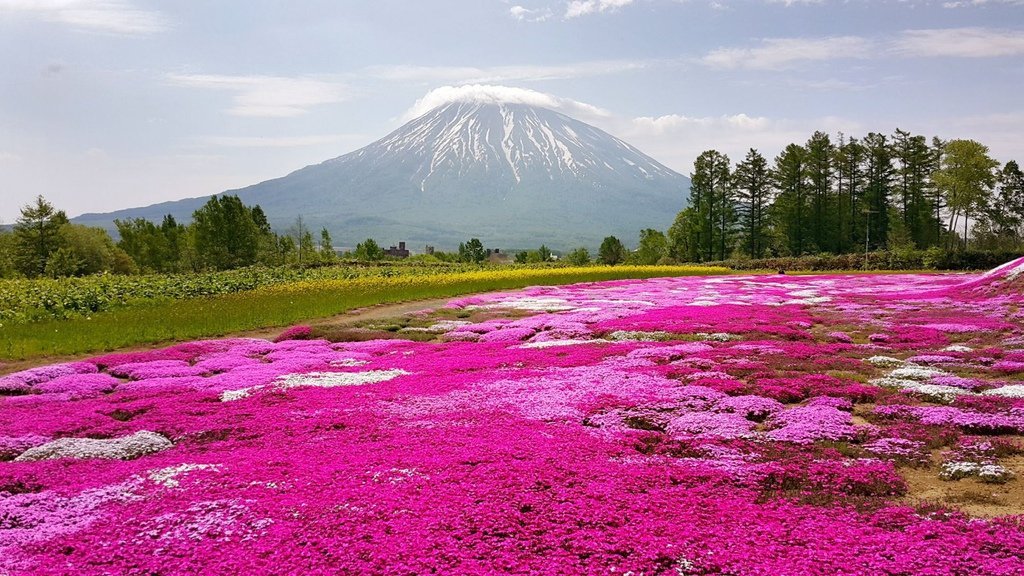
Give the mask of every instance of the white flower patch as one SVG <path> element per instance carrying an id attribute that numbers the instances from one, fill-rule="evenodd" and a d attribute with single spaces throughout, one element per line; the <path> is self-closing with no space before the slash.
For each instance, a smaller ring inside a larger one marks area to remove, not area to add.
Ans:
<path id="1" fill-rule="evenodd" d="M 1005 279 L 1008 281 L 1012 281 L 1016 279 L 1020 274 L 1024 273 L 1024 263 L 1019 263 L 1014 267 L 1006 274 Z"/>
<path id="2" fill-rule="evenodd" d="M 1024 398 L 1024 385 L 1009 385 L 989 390 L 981 393 L 984 395 L 992 395 L 1010 398 Z"/>
<path id="3" fill-rule="evenodd" d="M 496 302 L 482 305 L 473 305 L 465 307 L 467 310 L 478 309 L 512 309 L 530 311 L 567 311 L 576 309 L 565 300 L 560 298 L 523 298 L 521 299 Z"/>
<path id="4" fill-rule="evenodd" d="M 149 480 L 168 488 L 175 488 L 180 486 L 179 477 L 193 471 L 204 470 L 219 471 L 220 466 L 211 464 L 183 464 L 179 465 L 150 471 L 147 476 Z"/>
<path id="5" fill-rule="evenodd" d="M 400 369 L 393 369 L 351 373 L 341 372 L 316 372 L 281 375 L 274 382 L 266 386 L 258 386 L 222 392 L 220 400 L 224 402 L 237 400 L 250 396 L 255 392 L 264 388 L 285 389 L 300 387 L 319 387 L 326 388 L 362 385 L 387 381 L 411 373 Z"/>
<path id="6" fill-rule="evenodd" d="M 399 484 L 414 478 L 422 478 L 426 480 L 430 479 L 429 475 L 417 471 L 416 468 L 392 468 L 382 472 L 372 472 L 372 481 L 379 483 Z"/>
<path id="7" fill-rule="evenodd" d="M 403 328 L 398 332 L 413 332 L 436 333 L 443 333 L 451 331 L 470 324 L 470 321 L 460 320 L 443 320 L 426 327 L 409 327 Z"/>
<path id="8" fill-rule="evenodd" d="M 701 307 L 710 307 L 717 306 L 720 304 L 718 301 L 703 299 L 698 299 L 684 305 L 690 306 Z"/>
<path id="9" fill-rule="evenodd" d="M 528 349 L 538 349 L 554 347 L 579 345 L 595 343 L 610 343 L 610 340 L 602 339 L 585 340 L 581 339 L 561 339 L 557 340 L 530 342 L 515 346 L 515 348 Z"/>
<path id="10" fill-rule="evenodd" d="M 992 463 L 985 463 L 981 464 L 967 461 L 944 462 L 939 473 L 939 478 L 943 480 L 952 481 L 958 480 L 972 476 L 976 476 L 984 482 L 995 483 L 1004 483 L 1012 479 L 1014 475 L 1012 471 L 1000 465 Z"/>
<path id="11" fill-rule="evenodd" d="M 923 396 L 927 399 L 942 403 L 952 402 L 957 395 L 972 395 L 973 393 L 967 390 L 955 387 L 932 384 L 925 384 L 920 381 L 900 378 L 888 377 L 881 378 L 870 380 L 867 384 L 882 387 L 891 388 L 895 388 L 903 391 L 910 392 Z"/>
<path id="12" fill-rule="evenodd" d="M 697 333 L 696 336 L 704 340 L 711 341 L 726 342 L 738 338 L 738 336 L 734 336 L 730 334 L 726 333 Z"/>
<path id="13" fill-rule="evenodd" d="M 912 366 L 908 365 L 892 371 L 888 376 L 899 379 L 906 379 L 922 381 L 928 380 L 936 376 L 945 376 L 950 374 L 942 370 L 917 366 Z"/>
<path id="14" fill-rule="evenodd" d="M 589 299 L 582 302 L 585 304 L 611 304 L 621 306 L 627 306 L 631 305 L 652 307 L 650 306 L 656 306 L 656 303 L 643 300 L 631 300 L 625 299 L 621 300 L 607 299 Z"/>
<path id="15" fill-rule="evenodd" d="M 954 344 L 941 349 L 942 352 L 952 352 L 965 353 L 972 352 L 973 348 L 964 345 Z"/>
<path id="16" fill-rule="evenodd" d="M 132 435 L 119 438 L 107 439 L 73 438 L 62 438 L 27 450 L 17 457 L 14 461 L 34 461 L 64 458 L 89 459 L 91 458 L 128 460 L 169 449 L 174 445 L 169 439 L 157 433 L 148 431 L 140 431 Z"/>
<path id="17" fill-rule="evenodd" d="M 343 359 L 330 362 L 329 366 L 336 367 L 356 367 L 368 364 L 369 362 L 364 360 L 352 359 Z"/>
<path id="18" fill-rule="evenodd" d="M 639 331 L 631 331 L 619 330 L 609 334 L 609 338 L 614 341 L 634 341 L 649 342 L 670 340 L 671 336 L 668 332 L 660 331 L 653 331 L 649 332 Z"/>
<path id="19" fill-rule="evenodd" d="M 1014 477 L 1014 473 L 1008 469 L 998 464 L 984 464 L 979 467 L 977 474 L 980 479 L 985 482 L 996 483 L 1003 483 L 1009 481 Z"/>
<path id="20" fill-rule="evenodd" d="M 866 362 L 879 367 L 898 367 L 906 364 L 905 360 L 879 355 L 866 358 Z"/>

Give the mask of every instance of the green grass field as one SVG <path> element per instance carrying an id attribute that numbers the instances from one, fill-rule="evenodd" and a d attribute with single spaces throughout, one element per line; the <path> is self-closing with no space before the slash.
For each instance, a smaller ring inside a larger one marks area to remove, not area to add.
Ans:
<path id="1" fill-rule="evenodd" d="M 549 285 L 621 279 L 730 273 L 727 269 L 689 266 L 618 266 L 614 267 L 506 268 L 468 272 L 345 279 L 308 280 L 268 286 L 249 291 L 180 300 L 147 300 L 108 311 L 66 319 L 19 323 L 6 322 L 0 328 L 0 361 L 25 360 L 38 357 L 75 355 L 112 350 L 139 345 L 214 337 L 250 330 L 287 326 L 373 305 L 452 296 L 537 285 Z"/>

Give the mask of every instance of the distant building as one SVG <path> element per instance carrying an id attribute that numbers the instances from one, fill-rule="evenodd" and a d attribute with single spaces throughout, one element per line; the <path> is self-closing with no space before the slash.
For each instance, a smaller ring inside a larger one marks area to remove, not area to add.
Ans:
<path id="1" fill-rule="evenodd" d="M 431 255 L 435 254 L 435 247 L 431 245 L 426 245 L 425 247 L 424 254 Z"/>
<path id="2" fill-rule="evenodd" d="M 398 247 L 392 245 L 388 249 L 384 251 L 384 254 L 389 257 L 402 258 L 408 258 L 410 255 L 410 251 L 406 248 L 406 244 L 403 240 L 403 242 L 399 242 Z"/>
<path id="3" fill-rule="evenodd" d="M 487 249 L 486 253 L 487 255 L 487 261 L 490 263 L 506 263 L 509 261 L 509 257 L 507 253 L 501 253 L 500 249 L 494 248 L 496 249 Z"/>

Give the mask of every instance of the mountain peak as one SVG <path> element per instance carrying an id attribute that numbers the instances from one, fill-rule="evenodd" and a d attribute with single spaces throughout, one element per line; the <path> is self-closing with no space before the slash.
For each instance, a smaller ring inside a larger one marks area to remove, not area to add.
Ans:
<path id="1" fill-rule="evenodd" d="M 610 134 L 552 109 L 521 102 L 469 98 L 443 102 L 379 140 L 359 150 L 235 192 L 248 204 L 261 204 L 273 227 L 284 230 L 301 215 L 312 228 L 326 227 L 334 237 L 347 245 L 371 237 L 387 242 L 401 240 L 449 248 L 473 236 L 489 245 L 508 248 L 534 247 L 542 243 L 562 249 L 581 245 L 596 247 L 604 236 L 613 234 L 628 242 L 643 228 L 667 228 L 686 201 L 689 180 Z M 77 221 L 104 225 L 114 218 L 139 217 L 158 219 L 168 212 L 186 221 L 207 197 L 104 215 L 85 215 Z"/>

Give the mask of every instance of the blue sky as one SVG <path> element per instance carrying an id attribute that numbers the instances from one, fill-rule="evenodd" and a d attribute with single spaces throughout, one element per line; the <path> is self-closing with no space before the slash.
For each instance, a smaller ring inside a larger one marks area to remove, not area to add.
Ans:
<path id="1" fill-rule="evenodd" d="M 700 151 L 714 147 L 738 161 L 750 146 L 773 158 L 787 142 L 804 142 L 815 129 L 860 136 L 872 130 L 891 134 L 897 127 L 929 136 L 976 139 L 989 146 L 998 161 L 1024 158 L 1024 1 L 889 1 L 581 0 L 293 1 L 0 0 L 0 222 L 12 223 L 20 207 L 41 193 L 71 215 L 211 194 L 261 181 L 356 149 L 381 137 L 424 108 L 453 96 L 478 93 L 544 103 L 611 132 L 674 169 L 687 174 Z"/>

